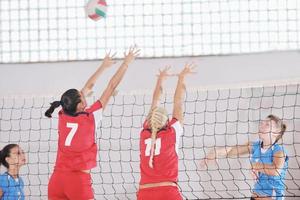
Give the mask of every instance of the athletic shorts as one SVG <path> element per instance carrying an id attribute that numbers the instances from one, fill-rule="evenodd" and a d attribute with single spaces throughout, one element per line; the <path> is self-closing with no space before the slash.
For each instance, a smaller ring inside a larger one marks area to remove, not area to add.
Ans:
<path id="1" fill-rule="evenodd" d="M 94 193 L 93 195 L 91 176 L 89 173 L 85 173 L 80 171 L 69 171 L 71 172 L 54 171 L 49 181 L 48 188 L 48 198 L 52 200 L 63 200 L 67 199 L 72 200 L 83 200 L 94 199 Z"/>
<path id="2" fill-rule="evenodd" d="M 256 182 L 254 186 L 253 192 L 257 194 L 258 196 L 263 197 L 276 197 L 276 200 L 283 200 L 284 198 L 284 186 L 278 187 L 280 186 L 276 187 L 272 186 L 269 181 L 259 181 L 261 182 Z"/>
<path id="3" fill-rule="evenodd" d="M 172 186 L 159 186 L 161 187 L 156 187 L 140 189 L 137 194 L 137 200 L 182 200 L 182 197 L 178 189 L 178 187 Z"/>

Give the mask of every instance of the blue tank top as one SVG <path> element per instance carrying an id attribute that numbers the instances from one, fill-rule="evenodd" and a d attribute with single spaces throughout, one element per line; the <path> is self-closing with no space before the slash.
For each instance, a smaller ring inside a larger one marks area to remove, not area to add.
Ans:
<path id="1" fill-rule="evenodd" d="M 265 184 L 266 180 L 273 188 L 282 189 L 284 189 L 284 182 L 288 166 L 288 158 L 287 153 L 284 147 L 283 146 L 276 143 L 272 145 L 269 149 L 264 152 L 262 152 L 261 147 L 261 141 L 257 141 L 252 144 L 251 157 L 250 162 L 252 163 L 257 162 L 265 164 L 273 164 L 273 157 L 275 153 L 281 151 L 284 153 L 285 157 L 285 162 L 283 167 L 278 175 L 279 176 L 272 176 L 261 172 L 259 173 L 258 182 L 264 182 Z"/>
<path id="2" fill-rule="evenodd" d="M 25 198 L 24 191 L 24 183 L 21 177 L 20 177 L 16 179 L 14 178 L 6 172 L 0 175 L 0 187 L 3 193 L 1 200 L 24 200 Z"/>

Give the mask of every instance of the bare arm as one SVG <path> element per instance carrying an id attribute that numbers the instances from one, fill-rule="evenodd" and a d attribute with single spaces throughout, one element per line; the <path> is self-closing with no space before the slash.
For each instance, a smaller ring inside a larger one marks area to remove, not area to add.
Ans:
<path id="1" fill-rule="evenodd" d="M 271 164 L 266 164 L 257 162 L 252 164 L 252 169 L 257 172 L 261 172 L 268 175 L 273 176 L 279 176 L 280 174 L 281 169 L 284 167 L 285 159 L 285 155 L 283 151 L 278 151 L 280 152 L 276 152 L 273 156 L 273 163 Z"/>
<path id="2" fill-rule="evenodd" d="M 249 142 L 243 145 L 239 145 L 230 147 L 217 147 L 209 151 L 208 153 L 202 161 L 201 159 L 200 166 L 203 167 L 211 162 L 215 162 L 217 158 L 231 157 L 237 157 L 240 155 L 250 154 L 251 150 L 251 145 Z"/>
<path id="3" fill-rule="evenodd" d="M 107 104 L 110 98 L 113 94 L 115 91 L 116 87 L 117 87 L 124 76 L 125 72 L 126 72 L 129 65 L 138 55 L 140 51 L 140 50 L 135 47 L 132 47 L 128 50 L 130 51 L 126 54 L 125 52 L 124 55 L 125 57 L 123 62 L 117 71 L 110 80 L 108 85 L 99 99 L 104 109 Z"/>
<path id="4" fill-rule="evenodd" d="M 159 70 L 159 72 L 155 88 L 153 94 L 151 108 L 151 110 L 156 107 L 157 107 L 157 106 L 159 102 L 162 91 L 163 91 L 162 86 L 163 83 L 167 76 L 171 76 L 170 75 L 168 72 L 168 71 L 170 68 L 170 66 L 166 66 L 163 70 Z"/>
<path id="5" fill-rule="evenodd" d="M 0 200 L 2 198 L 3 194 L 3 192 L 1 188 L 0 189 Z"/>
<path id="6" fill-rule="evenodd" d="M 185 77 L 187 74 L 196 73 L 191 70 L 193 70 L 195 66 L 192 64 L 187 64 L 178 76 L 178 80 L 177 85 L 174 96 L 173 114 L 173 118 L 176 118 L 182 125 L 183 121 L 183 117 L 182 100 L 183 94 L 186 90 L 184 82 Z"/>
<path id="7" fill-rule="evenodd" d="M 95 83 L 99 77 L 103 72 L 104 70 L 108 68 L 116 62 L 112 60 L 115 54 L 111 56 L 109 52 L 108 54 L 106 54 L 105 58 L 104 58 L 102 63 L 94 73 L 88 80 L 84 86 L 81 91 L 84 95 L 85 96 L 86 96 L 91 92 L 93 87 Z"/>
<path id="8" fill-rule="evenodd" d="M 240 155 L 250 154 L 251 150 L 251 145 L 249 142 L 243 145 L 239 145 L 231 147 L 229 147 L 229 152 L 227 154 L 228 157 L 238 157 Z"/>

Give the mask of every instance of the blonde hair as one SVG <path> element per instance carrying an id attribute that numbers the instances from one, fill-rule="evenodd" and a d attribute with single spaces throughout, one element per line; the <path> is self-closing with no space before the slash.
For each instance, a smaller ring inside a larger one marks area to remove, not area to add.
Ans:
<path id="1" fill-rule="evenodd" d="M 151 130 L 151 147 L 150 154 L 149 165 L 152 169 L 153 167 L 153 159 L 155 147 L 155 143 L 157 132 L 163 128 L 166 124 L 168 120 L 168 116 L 167 112 L 164 108 L 160 107 L 154 107 L 150 112 L 148 116 L 147 115 L 147 120 L 149 127 Z"/>
<path id="2" fill-rule="evenodd" d="M 278 142 L 279 139 L 281 139 L 283 135 L 286 130 L 286 126 L 280 118 L 272 114 L 271 114 L 267 116 L 267 119 L 269 119 L 275 122 L 276 124 L 280 129 L 280 134 L 276 139 L 275 143 Z"/>

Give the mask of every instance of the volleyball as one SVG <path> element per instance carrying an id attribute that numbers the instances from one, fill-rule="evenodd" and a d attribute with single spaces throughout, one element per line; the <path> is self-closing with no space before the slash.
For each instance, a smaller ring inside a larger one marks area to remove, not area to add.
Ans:
<path id="1" fill-rule="evenodd" d="M 105 0 L 90 0 L 87 4 L 85 9 L 86 9 L 87 16 L 91 19 L 95 21 L 97 21 L 102 18 L 105 18 L 106 16 L 107 8 L 107 4 Z"/>

